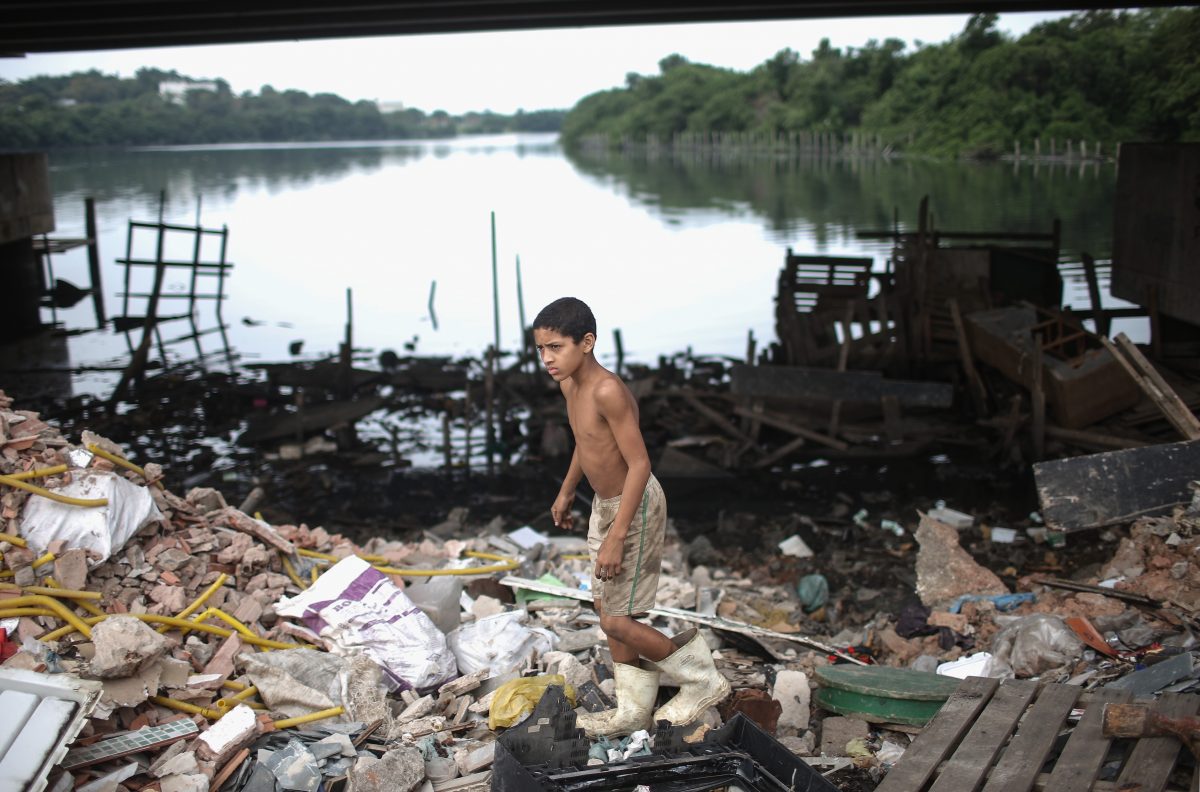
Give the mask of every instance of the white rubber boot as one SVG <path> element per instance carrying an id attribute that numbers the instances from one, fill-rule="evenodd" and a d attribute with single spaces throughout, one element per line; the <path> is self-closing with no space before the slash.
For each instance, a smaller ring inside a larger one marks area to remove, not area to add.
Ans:
<path id="1" fill-rule="evenodd" d="M 620 663 L 614 664 L 614 676 L 617 708 L 595 713 L 583 713 L 577 717 L 577 726 L 583 729 L 589 738 L 623 736 L 642 729 L 649 729 L 652 724 L 650 717 L 656 698 L 659 685 L 659 672 L 647 663 L 643 662 L 636 666 Z"/>
<path id="2" fill-rule="evenodd" d="M 653 721 L 667 720 L 673 725 L 686 725 L 698 719 L 707 708 L 721 702 L 730 692 L 731 686 L 715 667 L 711 652 L 700 634 L 693 628 L 670 639 L 680 648 L 657 664 L 662 673 L 678 682 L 680 686 L 679 692 L 653 714 Z"/>

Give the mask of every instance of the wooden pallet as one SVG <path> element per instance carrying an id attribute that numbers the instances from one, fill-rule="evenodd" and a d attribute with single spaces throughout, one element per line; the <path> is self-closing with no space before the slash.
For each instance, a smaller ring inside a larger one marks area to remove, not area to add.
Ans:
<path id="1" fill-rule="evenodd" d="M 1122 740 L 1103 737 L 1101 730 L 1103 704 L 1129 702 L 1130 691 L 1102 689 L 1082 695 L 1079 687 L 1057 684 L 1046 685 L 1039 691 L 1038 683 L 1027 680 L 1004 680 L 971 677 L 962 682 L 877 788 L 877 792 L 1029 792 L 1036 789 L 1052 792 L 1114 792 L 1128 790 L 1163 792 L 1177 760 L 1187 760 L 1187 753 L 1173 736 Z M 1152 704 L 1160 713 L 1173 717 L 1191 716 L 1200 710 L 1200 695 L 1168 694 Z M 1102 765 L 1121 757 L 1121 768 L 1115 781 L 1097 781 Z M 1068 717 L 1079 708 L 1084 712 L 1072 729 Z M 1055 757 L 1051 753 L 1068 729 L 1071 733 Z M 1191 779 L 1191 790 L 1200 785 L 1200 770 Z"/>

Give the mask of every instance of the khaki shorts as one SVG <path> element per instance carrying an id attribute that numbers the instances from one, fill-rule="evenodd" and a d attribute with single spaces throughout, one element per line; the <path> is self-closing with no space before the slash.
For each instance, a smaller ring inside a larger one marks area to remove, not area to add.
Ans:
<path id="1" fill-rule="evenodd" d="M 604 615 L 640 615 L 654 607 L 662 559 L 667 511 L 665 495 L 657 479 L 652 474 L 645 488 L 640 505 L 632 521 L 625 540 L 621 573 L 610 581 L 602 581 L 595 577 L 595 564 L 601 546 L 617 514 L 621 501 L 621 495 L 604 500 L 594 496 L 587 538 L 593 573 L 591 585 L 595 601 Z"/>

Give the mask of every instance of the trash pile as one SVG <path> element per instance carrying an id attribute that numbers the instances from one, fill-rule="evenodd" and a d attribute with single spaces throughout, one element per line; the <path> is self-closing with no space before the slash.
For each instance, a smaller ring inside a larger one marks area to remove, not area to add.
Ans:
<path id="1" fill-rule="evenodd" d="M 181 498 L 163 486 L 158 465 L 133 465 L 116 444 L 85 431 L 77 444 L 0 392 L 0 661 L 0 690 L 35 690 L 37 680 L 69 681 L 70 693 L 44 693 L 78 702 L 71 724 L 42 730 L 35 717 L 15 727 L 42 752 L 17 789 L 212 791 L 493 789 L 497 736 L 519 727 L 552 689 L 580 711 L 597 712 L 614 706 L 613 665 L 589 601 L 590 570 L 583 536 L 549 537 L 527 526 L 508 532 L 502 519 L 475 526 L 461 507 L 414 542 L 373 538 L 361 544 L 307 525 L 271 525 L 233 507 L 214 489 L 193 489 Z M 670 529 L 653 624 L 670 636 L 697 627 L 734 693 L 673 739 L 689 746 L 728 737 L 731 724 L 748 720 L 843 789 L 870 789 L 901 758 L 914 735 L 965 676 L 1033 678 L 1091 688 L 1118 685 L 1139 693 L 1195 691 L 1196 610 L 1200 605 L 1200 497 L 1168 516 L 1142 518 L 1114 542 L 1112 559 L 1087 581 L 1021 576 L 1013 590 L 961 547 L 960 537 L 978 530 L 968 516 L 944 509 L 913 526 L 884 525 L 890 537 L 917 540 L 913 602 L 877 601 L 875 616 L 831 635 L 819 612 L 830 600 L 829 582 L 817 572 L 786 583 L 705 564 Z M 591 742 L 580 761 L 596 768 L 652 761 L 662 735 L 639 734 Z M 888 708 L 887 687 L 931 680 L 924 711 Z M 868 696 L 844 683 L 846 671 L 868 671 L 897 672 Z M 802 538 L 781 542 L 780 552 L 821 568 Z M 1045 531 L 1028 530 L 1021 541 L 1045 541 Z"/>

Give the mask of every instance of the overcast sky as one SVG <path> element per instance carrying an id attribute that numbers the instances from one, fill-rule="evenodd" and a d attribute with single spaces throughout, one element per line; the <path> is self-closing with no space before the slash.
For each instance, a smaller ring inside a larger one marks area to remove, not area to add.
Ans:
<path id="1" fill-rule="evenodd" d="M 18 59 L 0 58 L 0 78 L 15 81 L 36 75 L 55 75 L 93 69 L 128 77 L 144 66 L 173 70 L 190 77 L 227 79 L 235 92 L 258 91 L 263 85 L 311 92 L 331 92 L 351 100 L 397 101 L 428 111 L 443 109 L 454 114 L 487 109 L 509 114 L 517 109 L 567 108 L 589 93 L 623 84 L 626 73 L 656 74 L 658 60 L 677 52 L 690 60 L 741 70 L 752 68 L 787 46 L 807 58 L 825 36 L 837 47 L 860 47 L 871 39 L 900 38 L 910 45 L 941 42 L 962 31 L 968 15 L 939 15 L 760 22 L 588 28 L 204 46 L 37 55 Z M 1001 14 L 999 28 L 1017 37 L 1042 21 L 1063 16 L 1062 12 Z"/>

